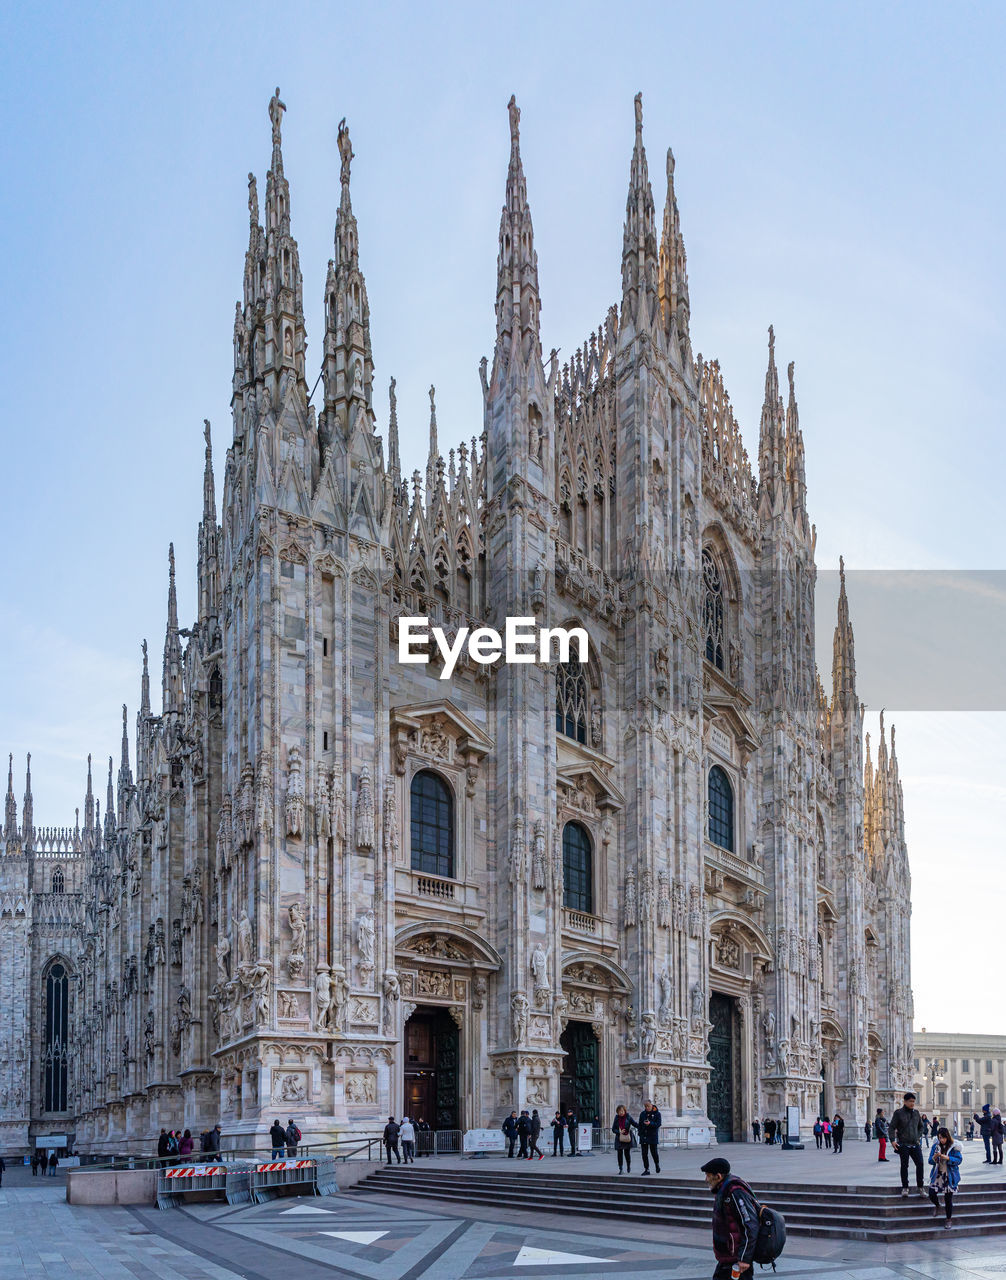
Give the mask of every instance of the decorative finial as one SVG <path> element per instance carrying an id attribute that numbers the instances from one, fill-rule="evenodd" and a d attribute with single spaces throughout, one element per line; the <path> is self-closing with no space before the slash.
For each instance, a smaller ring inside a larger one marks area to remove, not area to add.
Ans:
<path id="1" fill-rule="evenodd" d="M 211 428 L 209 419 L 204 419 L 204 440 L 208 451 L 211 446 Z"/>
<path id="2" fill-rule="evenodd" d="M 634 98 L 635 126 L 637 136 L 641 134 L 642 128 L 642 93 L 638 91 Z"/>
<path id="3" fill-rule="evenodd" d="M 435 386 L 431 384 L 429 391 L 429 395 L 431 410 L 431 420 L 436 421 L 435 390 Z"/>
<path id="4" fill-rule="evenodd" d="M 350 168 L 351 162 L 354 157 L 348 128 L 345 117 L 338 124 L 338 147 L 341 161 L 340 180 L 343 185 L 348 185 L 350 181 Z"/>
<path id="5" fill-rule="evenodd" d="M 282 114 L 286 109 L 286 105 L 280 99 L 280 90 L 277 86 L 274 94 L 269 103 L 269 114 L 272 125 L 272 141 L 274 147 L 279 147 L 281 143 L 281 132 Z"/>
<path id="6" fill-rule="evenodd" d="M 519 144 L 519 134 L 520 110 L 516 103 L 516 96 L 512 95 L 508 104 L 509 120 L 512 146 L 516 148 Z"/>
<path id="7" fill-rule="evenodd" d="M 787 370 L 790 396 L 792 400 L 795 396 L 795 387 L 794 376 L 795 362 L 791 361 L 788 366 Z"/>
<path id="8" fill-rule="evenodd" d="M 775 343 L 774 326 L 770 325 L 768 329 L 769 347 L 770 360 L 774 363 L 775 353 Z"/>
<path id="9" fill-rule="evenodd" d="M 249 190 L 248 201 L 248 205 L 251 227 L 257 227 L 259 209 L 257 189 L 257 180 L 254 173 L 248 173 L 248 186 Z"/>
<path id="10" fill-rule="evenodd" d="M 397 412 L 396 380 L 393 375 L 390 379 L 389 394 L 390 412 L 393 417 Z"/>
<path id="11" fill-rule="evenodd" d="M 667 179 L 669 183 L 672 182 L 675 169 L 675 161 L 672 149 L 668 146 L 666 161 L 666 169 Z"/>

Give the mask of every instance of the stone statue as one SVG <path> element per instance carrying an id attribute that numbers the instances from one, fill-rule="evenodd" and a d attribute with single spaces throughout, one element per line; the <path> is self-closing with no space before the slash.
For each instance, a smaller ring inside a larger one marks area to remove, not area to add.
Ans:
<path id="1" fill-rule="evenodd" d="M 318 1030 L 328 1030 L 330 1023 L 330 1012 L 332 1000 L 332 981 L 329 971 L 322 966 L 318 967 L 315 982 L 316 1026 Z"/>
<path id="2" fill-rule="evenodd" d="M 215 950 L 216 962 L 216 975 L 217 983 L 222 986 L 228 982 L 230 977 L 229 968 L 230 942 L 226 935 L 221 935 L 216 944 Z"/>
<path id="3" fill-rule="evenodd" d="M 344 974 L 340 971 L 333 971 L 330 989 L 331 999 L 328 1020 L 329 1028 L 335 1030 L 341 1029 L 344 1014 L 349 1000 L 349 984 Z"/>
<path id="4" fill-rule="evenodd" d="M 665 965 L 658 977 L 658 983 L 660 995 L 660 1008 L 661 1016 L 665 1018 L 670 1009 L 672 994 L 672 982 L 668 968 Z"/>
<path id="5" fill-rule="evenodd" d="M 253 960 L 253 946 L 251 921 L 246 910 L 242 910 L 238 923 L 238 960 L 240 964 L 251 964 Z"/>
<path id="6" fill-rule="evenodd" d="M 357 944 L 361 962 L 371 966 L 374 962 L 375 926 L 373 910 L 369 909 L 362 913 L 357 922 Z"/>
<path id="7" fill-rule="evenodd" d="M 700 1021 L 704 1020 L 704 998 L 702 988 L 700 984 L 696 982 L 691 989 L 691 1010 L 693 1021 Z"/>
<path id="8" fill-rule="evenodd" d="M 281 131 L 282 113 L 286 110 L 286 106 L 280 99 L 280 90 L 278 86 L 269 104 L 269 115 L 272 125 L 272 142 L 274 147 L 281 146 Z"/>
<path id="9" fill-rule="evenodd" d="M 536 989 L 547 989 L 549 985 L 548 980 L 547 955 L 539 942 L 533 950 L 530 962 L 530 968 Z"/>
<path id="10" fill-rule="evenodd" d="M 512 1039 L 515 1044 L 521 1044 L 526 1037 L 529 1005 L 527 997 L 522 992 L 515 992 L 511 997 L 510 1005 L 511 1009 L 511 1021 Z"/>
<path id="11" fill-rule="evenodd" d="M 293 902 L 288 909 L 288 920 L 292 937 L 290 963 L 292 967 L 294 956 L 300 957 L 302 964 L 306 948 L 307 932 L 307 924 L 304 912 L 303 905 L 299 902 Z"/>
<path id="12" fill-rule="evenodd" d="M 348 185 L 350 181 L 350 170 L 351 162 L 354 157 L 351 144 L 349 132 L 345 117 L 339 122 L 337 143 L 340 156 L 340 181 L 342 185 Z"/>

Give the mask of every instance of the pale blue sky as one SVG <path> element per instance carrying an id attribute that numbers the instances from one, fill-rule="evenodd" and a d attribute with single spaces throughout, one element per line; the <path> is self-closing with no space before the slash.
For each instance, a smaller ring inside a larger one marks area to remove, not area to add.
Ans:
<path id="1" fill-rule="evenodd" d="M 284 147 L 308 305 L 309 363 L 320 353 L 320 303 L 337 199 L 336 124 L 347 115 L 354 145 L 353 196 L 370 299 L 381 427 L 388 376 L 396 374 L 406 467 L 424 463 L 429 383 L 436 383 L 441 445 L 480 431 L 479 356 L 491 353 L 497 228 L 508 154 L 506 99 L 516 91 L 540 269 L 543 341 L 568 355 L 617 298 L 634 92 L 643 91 L 646 144 L 659 208 L 666 146 L 674 146 L 697 352 L 719 358 L 751 452 L 755 453 L 768 323 L 775 323 L 780 361 L 795 360 L 820 565 L 864 568 L 1004 568 L 1000 407 L 1004 309 L 1003 5 L 894 4 L 518 4 L 493 6 L 245 4 L 9 4 L 0 16 L 6 106 L 0 234 L 6 266 L 0 348 L 6 395 L 0 528 L 5 550 L 0 665 L 0 747 L 33 757 L 37 820 L 71 822 L 87 753 L 118 752 L 120 702 L 136 708 L 140 638 L 149 637 L 156 683 L 165 618 L 166 544 L 177 546 L 183 619 L 194 612 L 194 541 L 201 500 L 202 418 L 211 417 L 219 470 L 230 433 L 231 328 L 247 233 L 246 174 L 269 165 L 268 98 L 277 83 L 287 104 Z M 915 980 L 918 1023 L 950 1030 L 1003 1031 L 988 1023 L 987 978 L 1002 966 L 996 942 L 975 929 L 966 964 L 952 963 L 929 942 L 946 905 L 967 917 L 997 885 L 1004 813 L 1002 714 L 897 714 L 915 882 Z M 999 636 L 975 638 L 972 661 L 1000 660 Z"/>

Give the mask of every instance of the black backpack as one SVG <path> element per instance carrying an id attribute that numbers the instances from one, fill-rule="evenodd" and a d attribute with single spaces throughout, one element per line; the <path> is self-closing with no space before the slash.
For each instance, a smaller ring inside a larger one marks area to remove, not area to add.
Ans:
<path id="1" fill-rule="evenodd" d="M 786 1240 L 786 1227 L 784 1218 L 779 1212 L 767 1206 L 759 1205 L 759 1226 L 753 1260 L 763 1266 L 771 1264 L 772 1270 L 776 1270 L 775 1261 L 783 1251 Z"/>

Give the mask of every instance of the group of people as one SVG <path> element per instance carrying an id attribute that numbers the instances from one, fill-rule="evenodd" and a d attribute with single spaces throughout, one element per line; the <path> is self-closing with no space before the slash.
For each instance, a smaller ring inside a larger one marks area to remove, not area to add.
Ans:
<path id="1" fill-rule="evenodd" d="M 276 1159 L 283 1158 L 284 1154 L 288 1157 L 295 1157 L 302 1137 L 302 1132 L 291 1117 L 286 1127 L 281 1124 L 278 1119 L 274 1121 L 270 1129 L 270 1140 L 272 1145 L 271 1158 Z"/>
<path id="2" fill-rule="evenodd" d="M 55 1178 L 59 1162 L 56 1151 L 52 1150 L 47 1154 L 43 1151 L 33 1151 L 30 1162 L 32 1176 L 36 1176 L 41 1172 L 42 1176 L 48 1175 Z M 0 1159 L 0 1166 L 5 1167 L 4 1162 Z M 2 1171 L 0 1171 L 0 1180 L 2 1180 Z"/>
<path id="3" fill-rule="evenodd" d="M 649 1176 L 651 1158 L 656 1173 L 660 1173 L 659 1152 L 659 1139 L 662 1120 L 660 1112 L 651 1099 L 647 1099 L 637 1121 L 632 1118 L 624 1105 L 618 1105 L 611 1128 L 614 1138 L 619 1174 L 623 1173 L 623 1162 L 625 1172 L 631 1172 L 631 1152 L 637 1140 L 642 1153 L 642 1176 Z"/>
<path id="4" fill-rule="evenodd" d="M 932 1203 L 934 1216 L 940 1216 L 939 1196 L 944 1198 L 945 1230 L 952 1226 L 953 1198 L 959 1186 L 963 1149 L 945 1125 L 939 1125 L 935 1119 L 931 1122 L 916 1107 L 916 1095 L 910 1091 L 904 1094 L 902 1106 L 897 1108 L 888 1123 L 882 1108 L 877 1110 L 873 1126 L 879 1142 L 879 1161 L 886 1161 L 886 1145 L 889 1140 L 900 1161 L 901 1194 L 904 1199 L 909 1196 L 909 1164 L 914 1164 L 917 1195 L 921 1197 L 927 1194 Z M 928 1157 L 930 1169 L 928 1190 L 924 1186 L 924 1169 L 923 1147 L 930 1142 Z"/>
<path id="5" fill-rule="evenodd" d="M 767 1145 L 772 1145 L 783 1142 L 783 1123 L 772 1118 L 766 1117 L 760 1121 L 756 1119 L 752 1121 L 752 1128 L 753 1138 L 756 1143 L 763 1141 Z"/>
<path id="6" fill-rule="evenodd" d="M 983 1164 L 1003 1164 L 1003 1147 L 1006 1130 L 1000 1109 L 985 1103 L 980 1114 L 974 1112 L 972 1119 L 978 1124 L 980 1135 L 983 1141 L 986 1155 Z"/>
<path id="7" fill-rule="evenodd" d="M 177 1164 L 192 1156 L 196 1150 L 196 1140 L 188 1127 L 184 1130 L 162 1128 L 158 1139 L 157 1156 L 162 1162 Z M 220 1152 L 221 1127 L 219 1123 L 212 1128 L 199 1134 L 199 1153 L 216 1153 Z"/>
<path id="8" fill-rule="evenodd" d="M 432 1148 L 432 1129 L 428 1122 L 419 1117 L 414 1121 L 406 1114 L 399 1123 L 393 1116 L 389 1116 L 381 1139 L 387 1158 L 387 1164 L 391 1166 L 393 1154 L 398 1163 L 414 1163 L 417 1150 L 417 1140 L 420 1155 L 430 1155 Z M 401 1142 L 401 1152 L 398 1151 Z"/>
<path id="9" fill-rule="evenodd" d="M 815 1120 L 813 1131 L 816 1147 L 820 1149 L 829 1149 L 836 1153 L 840 1153 L 843 1148 L 845 1126 L 845 1121 L 841 1114 L 836 1112 L 833 1118 L 829 1120 L 828 1116 L 820 1116 Z"/>

